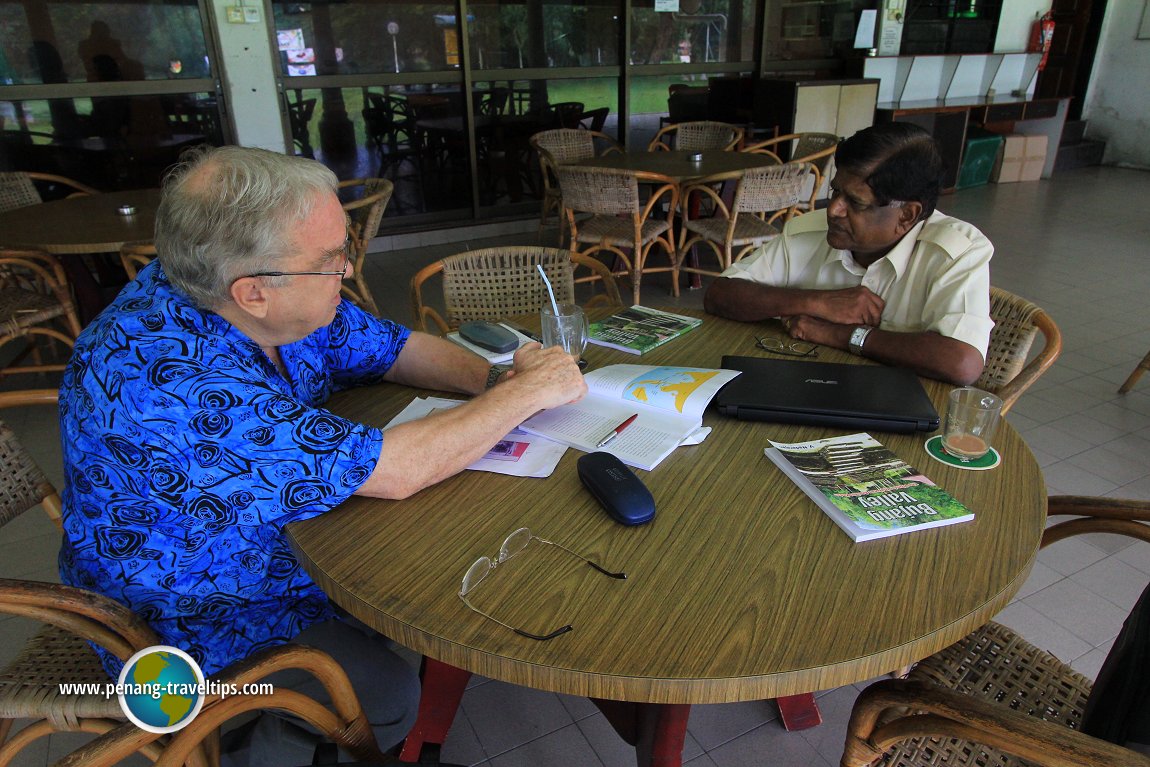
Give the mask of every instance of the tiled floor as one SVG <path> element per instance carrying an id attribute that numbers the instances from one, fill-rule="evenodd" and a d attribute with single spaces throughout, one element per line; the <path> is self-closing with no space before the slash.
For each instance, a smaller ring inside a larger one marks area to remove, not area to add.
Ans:
<path id="1" fill-rule="evenodd" d="M 1064 339 L 1063 357 L 1016 405 L 1008 419 L 1025 437 L 1043 467 L 1050 492 L 1150 498 L 1150 375 L 1126 396 L 1115 391 L 1150 346 L 1150 270 L 1147 265 L 1150 224 L 1143 195 L 1150 199 L 1150 173 L 1112 168 L 1090 168 L 1063 173 L 1049 181 L 973 188 L 942 198 L 941 209 L 979 225 L 997 246 L 992 281 L 1043 306 L 1061 327 Z M 1150 544 L 1129 544 L 1112 535 L 1060 542 L 1042 553 L 1024 589 L 997 618 L 1091 676 L 1096 673 L 1125 615 L 1150 578 Z M 469 688 L 443 753 L 445 761 L 494 767 L 630 765 L 634 756 L 588 701 L 479 679 Z M 778 723 L 774 706 L 770 701 L 694 707 L 683 759 L 695 767 L 837 765 L 847 714 L 863 683 L 818 694 L 825 723 L 814 729 L 789 734 Z M 408 318 L 406 287 L 414 271 L 436 257 L 489 244 L 538 241 L 534 222 L 527 221 L 492 239 L 447 242 L 451 233 L 435 232 L 386 243 L 369 265 L 378 301 L 398 319 Z M 0 575 L 53 579 L 58 537 L 39 513 L 6 526 L 0 536 Z M 19 433 L 55 480 L 60 481 L 58 436 L 52 408 L 31 408 L 0 413 Z M 40 767 L 75 745 L 82 736 L 56 735 L 21 755 L 17 765 Z M 17 620 L 0 618 L 0 664 L 16 651 L 27 630 Z M 654 278 L 643 293 L 648 304 L 672 304 L 663 292 L 667 282 Z M 700 306 L 700 292 L 681 297 L 680 306 Z M 478 238 L 495 234 L 489 230 L 468 233 Z M 554 231 L 545 233 L 544 244 L 554 243 Z"/>

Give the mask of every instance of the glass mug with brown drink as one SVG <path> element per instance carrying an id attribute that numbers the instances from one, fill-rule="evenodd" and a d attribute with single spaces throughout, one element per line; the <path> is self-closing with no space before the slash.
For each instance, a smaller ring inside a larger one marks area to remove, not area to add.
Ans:
<path id="1" fill-rule="evenodd" d="M 993 394 L 971 387 L 961 387 L 952 391 L 949 396 L 942 445 L 944 452 L 963 462 L 975 461 L 984 456 L 989 450 L 1001 416 L 1002 400 Z"/>

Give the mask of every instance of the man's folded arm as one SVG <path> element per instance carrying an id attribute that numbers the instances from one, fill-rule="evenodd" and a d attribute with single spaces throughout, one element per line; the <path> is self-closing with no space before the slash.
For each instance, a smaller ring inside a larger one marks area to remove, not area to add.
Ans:
<path id="1" fill-rule="evenodd" d="M 704 298 L 704 307 L 707 312 L 739 321 L 760 321 L 771 318 L 806 315 L 833 323 L 863 325 L 879 325 L 885 304 L 883 299 L 865 287 L 837 289 L 805 289 L 773 286 L 747 279 L 720 277 L 711 284 Z"/>

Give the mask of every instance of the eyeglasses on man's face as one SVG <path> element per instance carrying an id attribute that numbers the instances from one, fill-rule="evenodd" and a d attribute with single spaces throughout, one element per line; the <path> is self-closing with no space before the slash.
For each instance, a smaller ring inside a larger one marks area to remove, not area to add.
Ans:
<path id="1" fill-rule="evenodd" d="M 875 202 L 869 203 L 852 196 L 848 193 L 841 189 L 837 188 L 832 185 L 830 189 L 830 202 L 833 202 L 841 198 L 850 212 L 861 215 L 884 208 L 900 208 L 904 205 L 905 201 L 899 200 L 893 200 L 883 204 Z"/>
<path id="2" fill-rule="evenodd" d="M 756 337 L 756 347 L 767 352 L 787 356 L 818 358 L 817 345 L 799 341 L 785 342 L 779 338 L 771 337 Z"/>
<path id="3" fill-rule="evenodd" d="M 345 277 L 350 260 L 350 247 L 351 243 L 349 238 L 337 249 L 328 252 L 328 257 L 342 255 L 342 264 L 338 271 L 268 271 L 249 274 L 244 277 L 275 277 L 298 276 L 336 276 Z"/>
<path id="4" fill-rule="evenodd" d="M 536 634 L 510 625 L 475 607 L 469 600 L 469 596 L 497 567 L 525 550 L 532 541 L 556 547 L 581 560 L 599 572 L 612 578 L 623 580 L 627 578 L 626 572 L 612 572 L 560 544 L 535 536 L 526 526 L 513 531 L 504 541 L 495 560 L 484 555 L 474 562 L 465 574 L 458 595 L 468 608 L 496 623 L 509 629 L 522 636 L 539 641 L 549 640 L 572 630 L 572 626 L 567 624 L 546 634 Z"/>

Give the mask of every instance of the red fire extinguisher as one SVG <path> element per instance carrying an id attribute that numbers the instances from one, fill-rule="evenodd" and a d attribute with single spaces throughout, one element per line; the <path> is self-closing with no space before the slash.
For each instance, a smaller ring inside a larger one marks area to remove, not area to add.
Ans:
<path id="1" fill-rule="evenodd" d="M 1037 70 L 1042 71 L 1046 65 L 1054 33 L 1055 24 L 1052 12 L 1048 11 L 1040 16 L 1036 15 L 1036 19 L 1032 27 L 1030 42 L 1028 48 L 1029 52 L 1039 52 L 1043 54 Z"/>

